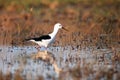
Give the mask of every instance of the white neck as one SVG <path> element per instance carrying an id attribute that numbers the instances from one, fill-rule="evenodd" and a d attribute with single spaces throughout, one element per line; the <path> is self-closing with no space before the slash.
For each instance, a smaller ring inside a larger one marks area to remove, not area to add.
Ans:
<path id="1" fill-rule="evenodd" d="M 48 35 L 52 36 L 50 37 L 55 37 L 59 29 L 55 27 L 54 28 L 54 29 L 52 33 Z"/>

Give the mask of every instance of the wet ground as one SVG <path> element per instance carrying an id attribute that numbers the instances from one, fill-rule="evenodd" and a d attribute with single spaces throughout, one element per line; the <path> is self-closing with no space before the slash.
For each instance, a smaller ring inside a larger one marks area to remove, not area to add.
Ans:
<path id="1" fill-rule="evenodd" d="M 65 0 L 61 1 L 57 0 L 35 0 L 34 2 L 30 0 L 22 1 L 24 0 L 11 0 L 9 1 L 5 0 L 0 2 L 0 71 L 1 69 L 0 76 L 0 80 L 41 80 L 45 79 L 54 80 L 58 79 L 59 80 L 115 80 L 119 80 L 120 78 L 120 26 L 120 0 L 92 0 L 94 1 L 86 0 Z M 55 43 L 51 46 L 58 46 L 56 47 L 49 47 L 47 51 L 41 50 L 43 51 L 37 51 L 35 48 L 34 44 L 30 43 L 24 42 L 24 39 L 29 38 L 35 37 L 52 32 L 54 24 L 58 22 L 60 23 L 69 30 L 68 32 L 61 30 L 57 34 Z M 9 45 L 11 46 L 4 46 Z"/>
<path id="2" fill-rule="evenodd" d="M 63 47 L 51 47 L 46 50 L 48 51 L 44 51 L 44 48 L 41 49 L 41 51 L 37 51 L 35 47 L 33 46 L 24 46 L 20 47 L 14 46 L 13 47 L 9 46 L 1 46 L 0 49 L 0 69 L 3 73 L 4 74 L 11 74 L 13 79 L 16 73 L 19 73 L 23 80 L 38 80 L 39 76 L 41 76 L 45 79 L 54 80 L 52 79 L 57 79 L 64 80 L 62 79 L 69 80 L 78 79 L 87 80 L 85 79 L 94 80 L 99 79 L 108 80 L 110 75 L 112 80 L 117 80 L 119 79 L 120 71 L 120 66 L 119 62 L 120 62 L 119 56 L 120 58 L 119 52 L 120 54 L 120 48 L 114 49 L 97 49 L 93 48 L 75 49 L 77 48 L 73 49 L 72 48 L 71 46 Z"/>

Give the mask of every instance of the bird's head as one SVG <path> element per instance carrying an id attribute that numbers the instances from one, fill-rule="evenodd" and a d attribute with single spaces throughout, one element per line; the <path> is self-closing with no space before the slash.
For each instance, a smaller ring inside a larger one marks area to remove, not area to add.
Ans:
<path id="1" fill-rule="evenodd" d="M 54 27 L 58 29 L 63 29 L 67 31 L 69 31 L 59 23 L 56 23 Z"/>

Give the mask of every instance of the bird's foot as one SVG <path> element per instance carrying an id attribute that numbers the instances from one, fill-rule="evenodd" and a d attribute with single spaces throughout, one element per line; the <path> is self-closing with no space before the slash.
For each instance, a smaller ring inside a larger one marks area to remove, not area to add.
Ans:
<path id="1" fill-rule="evenodd" d="M 38 46 L 35 47 L 39 52 L 41 47 L 39 46 Z"/>

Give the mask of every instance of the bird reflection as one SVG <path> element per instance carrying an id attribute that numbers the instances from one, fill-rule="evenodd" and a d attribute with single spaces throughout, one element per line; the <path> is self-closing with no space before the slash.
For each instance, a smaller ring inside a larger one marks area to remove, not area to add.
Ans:
<path id="1" fill-rule="evenodd" d="M 38 51 L 37 54 L 36 53 L 33 57 L 32 55 L 33 59 L 37 60 L 41 60 L 48 63 L 48 64 L 52 64 L 54 68 L 56 73 L 58 74 L 62 71 L 61 70 L 58 66 L 56 62 L 55 57 L 52 53 L 47 51 L 48 50 L 43 51 Z"/>

